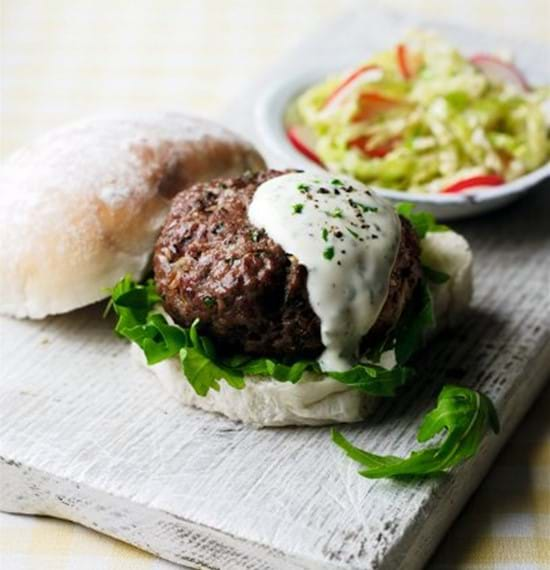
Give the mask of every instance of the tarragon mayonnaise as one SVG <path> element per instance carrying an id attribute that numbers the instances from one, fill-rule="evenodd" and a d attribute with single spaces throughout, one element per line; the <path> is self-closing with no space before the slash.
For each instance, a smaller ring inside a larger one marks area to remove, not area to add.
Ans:
<path id="1" fill-rule="evenodd" d="M 289 254 L 295 256 L 308 271 L 307 288 L 311 306 L 321 321 L 321 337 L 325 349 L 319 361 L 323 370 L 340 371 L 348 369 L 357 361 L 361 339 L 375 323 L 387 296 L 391 272 L 399 245 L 401 231 L 399 218 L 391 204 L 360 183 L 346 177 L 312 173 L 290 173 L 267 181 L 258 188 L 248 209 L 250 222 L 263 230 Z"/>

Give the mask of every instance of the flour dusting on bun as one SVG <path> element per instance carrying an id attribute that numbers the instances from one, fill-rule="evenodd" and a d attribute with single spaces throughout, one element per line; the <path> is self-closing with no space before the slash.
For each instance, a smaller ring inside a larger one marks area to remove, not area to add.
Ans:
<path id="1" fill-rule="evenodd" d="M 0 175 L 0 227 L 2 247 L 0 251 L 0 312 L 17 317 L 41 318 L 51 314 L 63 313 L 108 297 L 107 289 L 128 272 L 139 279 L 149 267 L 153 246 L 175 194 L 198 182 L 221 176 L 237 176 L 248 170 L 258 170 L 265 166 L 263 160 L 250 144 L 231 132 L 211 122 L 178 113 L 154 113 L 137 115 L 107 115 L 84 120 L 50 132 L 32 144 L 16 152 L 2 165 Z"/>

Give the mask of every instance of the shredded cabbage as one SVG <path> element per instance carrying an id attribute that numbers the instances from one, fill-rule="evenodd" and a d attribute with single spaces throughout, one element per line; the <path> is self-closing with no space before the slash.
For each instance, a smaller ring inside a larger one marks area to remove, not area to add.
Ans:
<path id="1" fill-rule="evenodd" d="M 402 44 L 401 61 L 397 48 L 378 54 L 361 66 L 378 66 L 382 73 L 360 75 L 343 87 L 350 74 L 330 78 L 310 88 L 296 99 L 289 112 L 286 123 L 306 126 L 314 136 L 314 151 L 329 170 L 346 173 L 362 181 L 378 186 L 407 191 L 437 193 L 458 181 L 477 176 L 495 174 L 508 181 L 534 170 L 548 161 L 550 154 L 550 142 L 547 109 L 550 102 L 550 89 L 542 88 L 525 91 L 510 83 L 497 82 L 441 39 L 433 35 L 415 32 Z"/>

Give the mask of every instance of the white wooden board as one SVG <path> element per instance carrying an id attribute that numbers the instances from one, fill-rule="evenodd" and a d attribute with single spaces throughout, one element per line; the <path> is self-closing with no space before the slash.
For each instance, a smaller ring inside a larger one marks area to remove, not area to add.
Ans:
<path id="1" fill-rule="evenodd" d="M 212 415 L 180 408 L 159 389 L 152 375 L 137 368 L 129 358 L 126 345 L 111 335 L 111 322 L 101 320 L 99 306 L 41 322 L 2 321 L 2 353 L 0 471 L 2 485 L 0 508 L 5 511 L 45 514 L 73 520 L 139 546 L 175 562 L 225 569 L 327 568 L 415 568 L 423 562 L 480 479 L 497 452 L 541 388 L 550 364 L 550 240 L 547 220 L 550 203 L 548 188 L 540 190 L 492 219 L 461 226 L 473 242 L 477 257 L 477 291 L 473 311 L 463 326 L 432 344 L 418 359 L 421 369 L 430 370 L 424 381 L 382 408 L 369 423 L 344 429 L 346 434 L 367 447 L 404 454 L 412 447 L 418 419 L 431 404 L 441 382 L 452 381 L 483 389 L 495 399 L 504 425 L 501 436 L 488 438 L 480 455 L 445 479 L 407 484 L 363 479 L 356 475 L 356 466 L 329 442 L 328 428 L 255 430 Z"/>
<path id="2" fill-rule="evenodd" d="M 11 512 L 51 515 L 72 520 L 187 566 L 240 570 L 315 569 L 415 569 L 424 563 L 542 387 L 550 367 L 550 186 L 539 185 L 526 199 L 490 217 L 456 226 L 472 241 L 476 258 L 476 290 L 474 306 L 464 325 L 433 342 L 417 359 L 424 376 L 396 399 L 383 404 L 371 421 L 342 430 L 354 441 L 376 451 L 406 454 L 412 448 L 419 419 L 432 404 L 441 384 L 451 381 L 484 390 L 497 404 L 503 425 L 502 434 L 488 438 L 478 456 L 443 479 L 410 483 L 365 480 L 356 474 L 357 466 L 330 443 L 328 428 L 273 429 L 255 430 L 209 414 L 181 408 L 160 389 L 153 377 L 130 360 L 127 345 L 112 335 L 112 320 L 101 320 L 102 307 L 94 306 L 73 314 L 37 322 L 2 320 L 0 403 L 0 509 Z M 252 102 L 244 98 L 239 104 L 244 127 L 243 109 Z M 231 117 L 240 120 L 236 109 Z"/>

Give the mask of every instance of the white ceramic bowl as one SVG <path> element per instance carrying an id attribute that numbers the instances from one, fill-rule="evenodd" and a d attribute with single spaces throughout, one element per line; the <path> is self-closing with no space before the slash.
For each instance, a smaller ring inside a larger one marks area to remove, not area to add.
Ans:
<path id="1" fill-rule="evenodd" d="M 322 80 L 333 71 L 326 70 L 314 70 L 287 77 L 282 81 L 270 85 L 259 95 L 254 112 L 256 125 L 260 139 L 273 161 L 287 166 L 311 170 L 322 170 L 320 166 L 310 160 L 295 149 L 287 138 L 284 125 L 284 116 L 289 105 L 296 97 L 310 86 Z M 406 192 L 373 186 L 380 194 L 393 201 L 406 201 L 418 204 L 419 209 L 432 212 L 439 220 L 450 220 L 475 216 L 501 207 L 515 200 L 544 179 L 550 178 L 550 162 L 538 169 L 511 182 L 496 187 L 474 188 L 457 194 L 439 195 Z"/>

